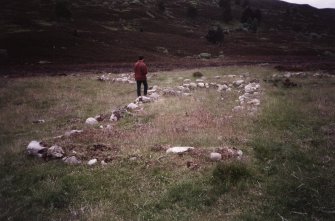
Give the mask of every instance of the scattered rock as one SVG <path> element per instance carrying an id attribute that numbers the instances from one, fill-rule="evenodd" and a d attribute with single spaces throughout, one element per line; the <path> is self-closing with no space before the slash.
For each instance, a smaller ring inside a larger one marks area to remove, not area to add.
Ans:
<path id="1" fill-rule="evenodd" d="M 73 130 L 65 132 L 64 136 L 65 135 L 67 137 L 68 137 L 74 134 L 78 134 L 83 132 L 83 130 Z"/>
<path id="2" fill-rule="evenodd" d="M 31 141 L 28 145 L 26 151 L 27 149 L 27 154 L 30 155 L 41 157 L 43 156 L 45 152 L 47 147 L 43 146 L 41 142 L 37 141 Z"/>
<path id="3" fill-rule="evenodd" d="M 141 96 L 137 98 L 136 101 L 137 102 L 147 103 L 151 102 L 151 98 L 146 96 Z"/>
<path id="4" fill-rule="evenodd" d="M 260 88 L 260 84 L 256 83 L 250 83 L 244 87 L 244 89 L 246 93 L 250 93 L 251 94 L 255 92 Z"/>
<path id="5" fill-rule="evenodd" d="M 166 153 L 174 153 L 178 154 L 182 153 L 187 152 L 194 149 L 194 147 L 173 147 L 168 149 L 167 148 Z"/>
<path id="6" fill-rule="evenodd" d="M 110 121 L 118 121 L 119 118 L 113 113 L 110 118 Z"/>
<path id="7" fill-rule="evenodd" d="M 89 160 L 87 164 L 90 166 L 91 166 L 97 163 L 98 162 L 97 159 L 93 159 Z"/>
<path id="8" fill-rule="evenodd" d="M 72 156 L 70 157 L 65 157 L 62 159 L 64 163 L 72 165 L 79 164 L 82 162 L 75 157 L 77 156 Z"/>
<path id="9" fill-rule="evenodd" d="M 198 87 L 203 88 L 205 87 L 205 83 L 200 82 L 200 83 L 197 84 Z"/>
<path id="10" fill-rule="evenodd" d="M 91 117 L 89 118 L 87 118 L 85 122 L 85 124 L 91 125 L 95 125 L 99 123 L 98 122 L 95 118 Z"/>
<path id="11" fill-rule="evenodd" d="M 63 157 L 65 152 L 63 151 L 65 150 L 61 149 L 63 148 L 57 145 L 54 145 L 50 147 L 47 151 L 47 156 L 53 158 L 61 158 Z"/>
<path id="12" fill-rule="evenodd" d="M 104 75 L 100 76 L 97 78 L 99 81 L 109 81 L 110 79 Z"/>
<path id="13" fill-rule="evenodd" d="M 210 159 L 213 161 L 220 161 L 222 159 L 222 155 L 221 154 L 216 152 L 212 152 L 211 154 L 210 152 Z"/>
<path id="14" fill-rule="evenodd" d="M 193 89 L 197 88 L 197 84 L 193 82 L 192 81 L 189 85 L 190 90 L 191 89 Z"/>
<path id="15" fill-rule="evenodd" d="M 238 81 L 234 81 L 233 84 L 236 88 L 237 87 L 243 84 L 244 82 L 244 80 L 236 80 Z"/>
<path id="16" fill-rule="evenodd" d="M 131 110 L 134 110 L 138 108 L 138 105 L 134 104 L 135 103 L 131 103 L 127 105 L 127 108 Z"/>
<path id="17" fill-rule="evenodd" d="M 129 161 L 136 161 L 137 159 L 137 157 L 133 156 L 135 157 L 131 157 L 130 156 Z"/>
<path id="18" fill-rule="evenodd" d="M 243 106 L 236 106 L 232 109 L 234 113 L 235 112 L 238 112 L 243 110 L 244 109 Z"/>
<path id="19" fill-rule="evenodd" d="M 107 165 L 107 161 L 106 163 L 103 159 L 101 162 L 102 167 L 103 166 Z"/>
<path id="20" fill-rule="evenodd" d="M 156 100 L 160 97 L 158 93 L 153 93 L 149 95 L 149 98 L 153 100 Z"/>
<path id="21" fill-rule="evenodd" d="M 224 90 L 227 90 L 228 88 L 228 86 L 224 84 L 225 85 L 218 85 L 218 87 L 217 91 L 220 92 Z"/>
<path id="22" fill-rule="evenodd" d="M 184 78 L 183 83 L 187 84 L 191 83 L 191 80 L 189 79 L 185 79 Z"/>
<path id="23" fill-rule="evenodd" d="M 197 56 L 201 59 L 210 59 L 211 58 L 211 54 L 209 53 L 201 53 Z"/>
<path id="24" fill-rule="evenodd" d="M 159 52 L 164 54 L 168 54 L 169 53 L 168 49 L 164 47 L 158 47 L 160 46 L 156 47 L 156 50 Z"/>

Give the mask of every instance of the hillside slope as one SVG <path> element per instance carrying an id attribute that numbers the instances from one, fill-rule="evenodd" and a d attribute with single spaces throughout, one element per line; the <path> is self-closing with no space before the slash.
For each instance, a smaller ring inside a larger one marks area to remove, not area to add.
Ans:
<path id="1" fill-rule="evenodd" d="M 0 12 L 1 20 L 0 33 L 1 63 L 9 67 L 16 65 L 36 66 L 45 65 L 65 65 L 117 63 L 130 62 L 134 61 L 139 54 L 143 54 L 150 61 L 156 63 L 183 63 L 193 61 L 199 53 L 206 52 L 211 53 L 214 58 L 224 54 L 225 59 L 250 61 L 259 58 L 265 61 L 272 57 L 302 57 L 328 59 L 334 55 L 335 41 L 335 10 L 319 10 L 305 5 L 301 6 L 274 0 L 249 1 L 248 5 L 241 1 L 231 1 L 233 20 L 227 24 L 222 21 L 222 10 L 216 1 L 188 1 L 180 0 L 176 1 L 138 0 L 130 1 L 108 0 L 97 0 L 85 1 L 75 0 L 70 2 L 38 0 L 28 2 L 23 0 L 12 1 L 4 0 Z M 262 13 L 261 23 L 256 33 L 243 31 L 240 21 L 241 16 L 246 7 L 254 9 L 260 9 Z M 211 26 L 220 23 L 226 31 L 224 43 L 220 46 L 209 43 L 204 37 Z M 195 7 L 196 15 L 189 14 L 190 7 Z"/>

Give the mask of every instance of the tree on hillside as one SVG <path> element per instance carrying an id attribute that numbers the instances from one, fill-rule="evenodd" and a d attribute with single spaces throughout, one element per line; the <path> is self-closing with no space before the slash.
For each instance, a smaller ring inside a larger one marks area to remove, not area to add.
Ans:
<path id="1" fill-rule="evenodd" d="M 262 19 L 262 15 L 261 10 L 257 9 L 256 10 L 252 10 L 252 9 L 248 7 L 243 12 L 241 18 L 241 23 L 243 23 L 246 28 L 251 31 L 256 32 L 260 23 Z"/>
<path id="2" fill-rule="evenodd" d="M 68 1 L 64 0 L 57 0 L 55 4 L 55 15 L 59 18 L 70 19 L 72 17 L 72 13 L 70 9 L 70 3 Z"/>
<path id="3" fill-rule="evenodd" d="M 188 4 L 187 11 L 187 16 L 191 18 L 193 18 L 197 17 L 198 13 L 198 10 L 196 5 L 192 4 L 190 4 L 189 6 Z"/>
<path id="4" fill-rule="evenodd" d="M 219 5 L 222 9 L 222 18 L 224 22 L 228 22 L 232 20 L 233 19 L 231 7 L 231 0 L 220 0 L 219 3 Z"/>
<path id="5" fill-rule="evenodd" d="M 206 34 L 206 38 L 210 43 L 217 44 L 221 44 L 224 40 L 224 35 L 222 27 L 219 25 L 213 25 L 208 31 L 207 36 Z"/>

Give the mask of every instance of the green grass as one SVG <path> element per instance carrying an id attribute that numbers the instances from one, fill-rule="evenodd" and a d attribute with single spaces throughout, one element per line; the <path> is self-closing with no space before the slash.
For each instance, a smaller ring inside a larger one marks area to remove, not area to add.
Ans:
<path id="1" fill-rule="evenodd" d="M 143 111 L 127 116 L 116 123 L 105 121 L 100 123 L 104 126 L 112 124 L 112 130 L 108 131 L 84 125 L 85 118 L 101 114 L 111 115 L 112 110 L 132 102 L 135 98 L 134 85 L 95 81 L 95 75 L 80 77 L 42 77 L 15 79 L 6 79 L 0 83 L 0 146 L 2 151 L 0 157 L 0 220 L 208 220 L 279 220 L 283 217 L 289 220 L 333 220 L 335 186 L 334 181 L 334 139 L 320 128 L 331 126 L 335 118 L 334 79 L 295 79 L 302 87 L 288 89 L 262 84 L 263 91 L 261 108 L 258 115 L 252 116 L 230 112 L 236 104 L 237 92 L 226 93 L 221 96 L 213 89 L 196 90 L 192 97 L 162 97 L 159 101 L 145 105 Z M 149 80 L 149 85 L 170 86 L 181 85 L 184 78 L 194 79 L 191 74 L 199 70 L 209 82 L 233 81 L 239 79 L 225 76 L 231 74 L 238 75 L 250 73 L 246 80 L 271 75 L 276 72 L 272 68 L 246 67 L 211 68 L 158 73 Z M 59 161 L 46 161 L 25 156 L 24 150 L 31 140 L 43 140 L 76 151 L 84 162 L 94 157 L 101 160 L 111 156 L 113 160 L 105 167 L 100 166 L 90 167 L 84 164 L 79 166 L 68 166 Z M 216 163 L 208 160 L 208 153 L 216 147 L 227 146 L 242 149 L 245 157 L 241 162 L 227 161 Z M 205 152 L 181 155 L 167 155 L 164 150 L 152 151 L 153 146 L 172 146 L 177 145 L 193 146 Z M 83 134 L 59 140 L 51 138 L 71 129 L 85 129 Z M 109 149 L 100 152 L 92 150 L 93 144 L 105 144 Z M 199 165 L 198 169 L 187 168 L 187 161 Z M 37 119 L 47 120 L 44 124 L 32 124 Z M 137 160 L 129 161 L 134 155 Z"/>

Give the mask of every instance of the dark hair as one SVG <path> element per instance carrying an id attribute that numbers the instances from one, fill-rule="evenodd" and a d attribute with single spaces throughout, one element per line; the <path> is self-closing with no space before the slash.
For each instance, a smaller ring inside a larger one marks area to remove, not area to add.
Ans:
<path id="1" fill-rule="evenodd" d="M 138 58 L 139 60 L 143 60 L 144 58 L 144 56 L 139 56 Z"/>

